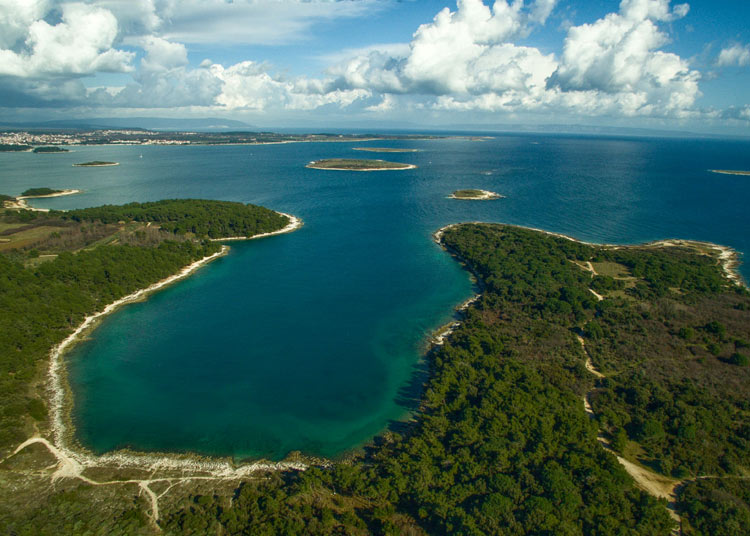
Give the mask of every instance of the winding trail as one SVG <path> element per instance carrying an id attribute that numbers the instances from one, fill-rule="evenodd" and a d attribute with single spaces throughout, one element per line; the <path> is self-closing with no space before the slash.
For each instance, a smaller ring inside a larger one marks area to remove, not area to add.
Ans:
<path id="1" fill-rule="evenodd" d="M 633 479 L 638 487 L 655 497 L 668 500 L 667 508 L 671 517 L 678 523 L 678 527 L 681 525 L 681 519 L 677 512 L 676 507 L 677 502 L 676 489 L 686 482 L 672 479 L 656 473 L 640 465 L 634 463 L 620 456 L 612 449 L 608 440 L 600 430 L 597 438 L 602 448 L 614 455 L 618 461 Z M 594 367 L 588 350 L 582 337 L 576 334 L 577 339 L 583 350 L 586 357 L 585 366 L 588 371 L 598 379 L 607 377 Z M 583 399 L 585 412 L 593 419 L 595 415 L 590 402 L 590 397 L 595 388 L 584 395 Z M 677 535 L 681 533 L 679 527 L 672 533 Z"/>
<path id="2" fill-rule="evenodd" d="M 52 483 L 63 478 L 77 479 L 93 486 L 102 486 L 135 484 L 140 488 L 139 493 L 146 496 L 150 504 L 151 513 L 149 517 L 155 528 L 159 530 L 158 522 L 160 518 L 159 500 L 178 484 L 199 480 L 223 481 L 248 480 L 247 474 L 241 473 L 230 475 L 211 476 L 191 475 L 187 476 L 105 481 L 97 481 L 87 477 L 82 473 L 88 466 L 81 463 L 73 456 L 58 448 L 45 438 L 36 436 L 28 439 L 21 444 L 6 458 L 1 463 L 18 454 L 26 448 L 34 444 L 42 444 L 56 458 L 57 463 L 51 466 L 57 469 L 50 475 Z M 165 482 L 170 485 L 158 495 L 151 489 L 150 484 Z M 255 476 L 254 480 L 260 480 L 264 478 Z"/>

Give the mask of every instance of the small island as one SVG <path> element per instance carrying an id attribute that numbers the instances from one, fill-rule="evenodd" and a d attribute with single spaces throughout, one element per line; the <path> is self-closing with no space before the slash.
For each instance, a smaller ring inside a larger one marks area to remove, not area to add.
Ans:
<path id="1" fill-rule="evenodd" d="M 392 148 L 370 147 L 356 147 L 352 150 L 361 151 L 371 152 L 394 153 L 410 153 L 419 152 L 419 149 L 407 148 Z"/>
<path id="2" fill-rule="evenodd" d="M 89 161 L 91 162 L 76 163 L 72 165 L 75 167 L 101 167 L 118 166 L 119 164 L 118 162 L 100 161 Z"/>
<path id="3" fill-rule="evenodd" d="M 749 176 L 750 176 L 750 171 L 734 170 L 726 170 L 710 169 L 709 171 L 713 173 L 732 175 Z"/>
<path id="4" fill-rule="evenodd" d="M 505 197 L 497 193 L 485 190 L 475 189 L 465 189 L 461 190 L 458 190 L 452 193 L 449 197 L 453 199 L 466 200 L 490 200 L 503 198 Z"/>
<path id="5" fill-rule="evenodd" d="M 306 167 L 314 169 L 331 170 L 356 171 L 371 171 L 398 170 L 415 169 L 416 165 L 380 160 L 356 159 L 326 159 L 310 162 Z"/>
<path id="6" fill-rule="evenodd" d="M 42 154 L 52 154 L 69 152 L 68 149 L 55 146 L 41 146 L 33 148 L 33 153 Z"/>

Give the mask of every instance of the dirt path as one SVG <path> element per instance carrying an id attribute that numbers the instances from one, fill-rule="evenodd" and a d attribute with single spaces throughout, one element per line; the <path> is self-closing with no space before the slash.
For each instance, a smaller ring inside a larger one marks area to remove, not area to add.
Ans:
<path id="1" fill-rule="evenodd" d="M 675 491 L 684 481 L 675 480 L 656 473 L 642 466 L 625 459 L 617 454 L 610 446 L 609 442 L 600 431 L 597 439 L 603 448 L 615 456 L 618 461 L 634 480 L 637 487 L 654 496 L 668 501 L 668 510 L 671 517 L 680 525 L 681 519 L 676 510 L 677 497 Z M 598 379 L 602 379 L 606 377 L 594 367 L 584 340 L 580 335 L 575 335 L 586 356 L 585 368 Z M 584 395 L 583 399 L 585 412 L 592 418 L 596 417 L 590 402 L 590 396 L 594 389 Z M 672 534 L 680 534 L 679 528 Z"/>
<path id="2" fill-rule="evenodd" d="M 41 437 L 33 437 L 20 444 L 3 462 L 19 453 L 31 445 L 38 444 L 45 446 L 58 462 L 50 467 L 56 468 L 50 476 L 52 483 L 62 478 L 71 478 L 78 479 L 90 485 L 97 486 L 123 485 L 136 484 L 140 489 L 139 493 L 145 495 L 150 503 L 151 512 L 148 516 L 156 529 L 160 530 L 158 524 L 160 517 L 159 505 L 158 501 L 177 485 L 193 481 L 204 480 L 221 481 L 248 480 L 248 476 L 244 474 L 213 476 L 190 476 L 106 481 L 97 481 L 86 477 L 82 472 L 88 467 L 58 448 L 45 438 Z M 165 482 L 170 485 L 158 496 L 151 488 L 150 484 Z M 258 480 L 265 477 L 255 477 L 253 479 Z"/>

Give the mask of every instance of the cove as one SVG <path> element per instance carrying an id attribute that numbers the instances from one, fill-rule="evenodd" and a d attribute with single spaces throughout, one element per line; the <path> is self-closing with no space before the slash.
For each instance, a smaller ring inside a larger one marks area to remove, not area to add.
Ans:
<path id="1" fill-rule="evenodd" d="M 493 221 L 542 228 L 594 242 L 634 243 L 665 238 L 707 240 L 750 252 L 750 221 L 745 204 L 750 197 L 750 182 L 743 177 L 710 174 L 708 168 L 750 169 L 748 142 L 598 138 L 504 135 L 481 143 L 462 139 L 371 143 L 375 145 L 421 149 L 416 153 L 389 154 L 390 160 L 416 164 L 418 169 L 373 174 L 305 169 L 307 161 L 357 156 L 352 144 L 301 144 L 231 147 L 83 147 L 54 159 L 23 160 L 24 155 L 3 156 L 3 172 L 12 188 L 40 186 L 84 189 L 83 195 L 34 202 L 39 207 L 64 208 L 178 197 L 201 197 L 257 203 L 302 217 L 306 226 L 294 233 L 246 243 L 231 243 L 231 254 L 205 267 L 190 278 L 112 314 L 67 356 L 77 440 L 97 454 L 123 447 L 154 451 L 185 451 L 224 456 L 279 459 L 294 450 L 334 458 L 361 444 L 410 411 L 403 391 L 418 368 L 429 332 L 451 319 L 453 307 L 472 294 L 467 273 L 431 241 L 431 234 L 443 225 L 464 221 Z M 503 200 L 479 202 L 448 200 L 450 192 L 466 188 L 486 189 L 507 196 Z M 66 160 L 118 160 L 118 167 L 83 170 L 66 165 Z"/>

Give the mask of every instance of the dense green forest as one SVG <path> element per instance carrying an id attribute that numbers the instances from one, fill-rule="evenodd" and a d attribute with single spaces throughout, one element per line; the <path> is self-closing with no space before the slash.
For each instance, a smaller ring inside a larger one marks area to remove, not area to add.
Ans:
<path id="1" fill-rule="evenodd" d="M 703 536 L 736 535 L 747 534 L 750 526 L 750 480 L 730 477 L 721 479 L 711 478 L 701 479 L 687 483 L 680 496 L 680 510 L 683 516 L 682 530 L 685 536 Z"/>
<path id="2" fill-rule="evenodd" d="M 28 151 L 32 150 L 32 146 L 23 144 L 0 144 L 0 152 L 19 152 Z"/>
<path id="3" fill-rule="evenodd" d="M 483 292 L 444 345 L 434 348 L 429 355 L 430 373 L 413 420 L 388 430 L 361 451 L 339 462 L 313 467 L 303 472 L 270 473 L 240 482 L 195 482 L 190 486 L 178 486 L 163 495 L 159 525 L 163 534 L 333 534 L 668 535 L 673 525 L 665 504 L 638 489 L 617 460 L 597 442 L 600 429 L 610 436 L 612 447 L 628 458 L 672 474 L 676 468 L 691 477 L 716 468 L 719 477 L 684 483 L 678 508 L 684 519 L 685 534 L 747 534 L 747 485 L 726 475 L 743 473 L 748 456 L 747 421 L 746 393 L 728 396 L 735 388 L 748 389 L 748 370 L 734 354 L 745 355 L 750 306 L 748 292 L 724 279 L 715 257 L 697 248 L 612 248 L 591 246 L 530 230 L 500 225 L 468 224 L 446 229 L 441 242 L 475 274 Z M 144 500 L 137 485 L 96 487 L 67 479 L 52 490 L 38 478 L 40 499 L 24 503 L 20 497 L 10 506 L 0 507 L 0 521 L 17 534 L 152 534 Z M 609 377 L 597 382 L 584 366 L 585 354 L 575 335 L 582 335 L 597 367 Z M 592 390 L 596 419 L 585 414 L 581 397 Z M 101 510 L 90 508 L 94 502 L 107 505 Z M 714 417 L 708 430 L 706 414 Z M 14 458 L 5 463 L 28 463 Z"/>
<path id="4" fill-rule="evenodd" d="M 186 199 L 176 199 L 157 202 L 133 203 L 120 206 L 107 206 L 75 210 L 59 213 L 60 218 L 80 221 L 110 223 L 121 221 L 152 222 L 156 223 L 164 230 L 178 234 L 190 233 L 200 238 L 215 238 L 239 236 L 249 236 L 274 231 L 284 227 L 290 221 L 287 217 L 263 207 L 233 202 Z"/>
<path id="5" fill-rule="evenodd" d="M 33 153 L 56 153 L 69 152 L 69 149 L 64 148 L 55 146 L 38 146 L 33 149 Z"/>

